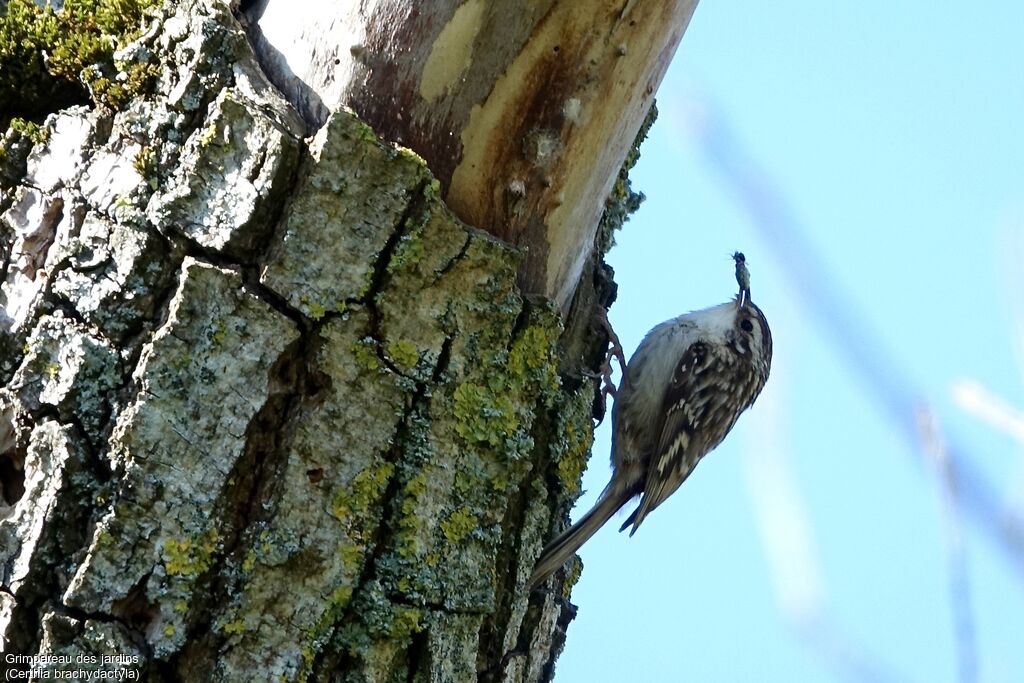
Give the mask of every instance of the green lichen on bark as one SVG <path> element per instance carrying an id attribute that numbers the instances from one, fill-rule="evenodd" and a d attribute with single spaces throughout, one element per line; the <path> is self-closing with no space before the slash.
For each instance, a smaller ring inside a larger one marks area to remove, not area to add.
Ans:
<path id="1" fill-rule="evenodd" d="M 615 243 L 615 233 L 641 205 L 645 198 L 642 192 L 634 192 L 629 176 L 629 172 L 640 158 L 640 146 L 646 138 L 651 127 L 657 118 L 658 112 L 656 104 L 653 102 L 639 130 L 632 146 L 620 170 L 609 196 L 606 200 L 605 209 L 598 227 L 596 238 L 597 254 L 605 255 Z"/>
<path id="2" fill-rule="evenodd" d="M 594 439 L 591 417 L 592 413 L 592 392 L 589 386 L 580 389 L 561 404 L 562 408 L 558 413 L 557 430 L 558 438 L 552 441 L 552 456 L 555 461 L 561 486 L 567 496 L 573 498 L 580 493 L 581 479 L 589 459 Z"/>

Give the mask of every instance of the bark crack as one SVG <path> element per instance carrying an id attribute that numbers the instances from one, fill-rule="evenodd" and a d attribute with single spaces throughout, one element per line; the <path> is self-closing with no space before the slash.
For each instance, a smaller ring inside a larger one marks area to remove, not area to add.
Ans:
<path id="1" fill-rule="evenodd" d="M 415 213 L 425 208 L 425 200 L 424 193 L 429 183 L 426 178 L 418 183 L 412 191 L 410 199 L 398 221 L 394 230 L 379 253 L 374 263 L 368 291 L 364 302 L 369 316 L 370 332 L 380 361 L 390 370 L 400 376 L 409 376 L 397 366 L 388 355 L 385 348 L 385 336 L 382 327 L 382 317 L 377 302 L 377 298 L 384 288 L 389 277 L 388 269 L 397 248 L 401 241 L 410 231 L 410 222 Z"/>
<path id="2" fill-rule="evenodd" d="M 447 337 L 432 373 L 433 383 L 416 381 L 406 408 L 396 426 L 394 444 L 384 457 L 397 467 L 385 486 L 380 514 L 375 525 L 367 556 L 351 599 L 348 604 L 330 628 L 328 636 L 323 640 L 325 646 L 318 650 L 310 668 L 310 679 L 319 681 L 332 671 L 345 671 L 354 664 L 354 656 L 347 644 L 335 642 L 346 626 L 357 624 L 361 617 L 359 606 L 362 598 L 369 598 L 371 587 L 378 576 L 379 563 L 396 542 L 402 513 L 402 490 L 406 483 L 402 466 L 405 447 L 415 436 L 415 421 L 428 422 L 428 406 L 431 399 L 431 386 L 446 373 L 450 358 L 452 339 Z M 411 663 L 420 661 L 426 648 L 426 640 L 419 640 L 414 632 L 406 653 L 411 670 L 415 670 Z M 392 596 L 388 597 L 393 602 L 403 602 Z M 425 606 L 417 602 L 416 607 Z"/>

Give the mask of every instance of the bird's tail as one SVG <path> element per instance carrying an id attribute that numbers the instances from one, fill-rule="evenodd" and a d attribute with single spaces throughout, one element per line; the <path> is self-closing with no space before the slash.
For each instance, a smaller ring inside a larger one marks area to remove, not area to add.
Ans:
<path id="1" fill-rule="evenodd" d="M 611 518 L 613 514 L 627 502 L 631 496 L 609 490 L 606 490 L 595 506 L 573 525 L 558 536 L 545 547 L 535 567 L 529 583 L 530 590 L 536 587 L 563 565 L 593 534 Z"/>

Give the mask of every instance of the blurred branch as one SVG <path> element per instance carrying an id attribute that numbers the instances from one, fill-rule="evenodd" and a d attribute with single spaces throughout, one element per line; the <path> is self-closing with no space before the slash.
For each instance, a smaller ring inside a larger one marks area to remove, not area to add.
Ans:
<path id="1" fill-rule="evenodd" d="M 846 356 L 848 363 L 861 377 L 883 414 L 895 423 L 913 452 L 917 451 L 916 397 L 920 394 L 878 338 L 852 302 L 826 272 L 781 191 L 773 186 L 768 175 L 735 139 L 724 118 L 702 101 L 692 127 L 707 158 L 737 195 L 755 227 L 763 233 L 767 244 L 772 245 L 808 309 L 832 336 L 835 347 Z M 1024 574 L 1024 520 L 999 506 L 990 484 L 962 453 L 963 449 L 953 442 L 946 445 L 949 470 L 957 483 L 962 506 L 1007 555 L 1018 571 Z"/>
<path id="2" fill-rule="evenodd" d="M 940 484 L 946 542 L 946 552 L 949 569 L 950 597 L 954 620 L 955 637 L 959 666 L 959 679 L 961 683 L 974 683 L 978 677 L 976 635 L 972 613 L 967 564 L 959 506 L 957 478 L 950 465 L 948 452 L 935 415 L 927 406 L 921 405 L 918 410 L 918 420 L 921 448 L 926 458 L 932 465 L 937 479 Z"/>
<path id="3" fill-rule="evenodd" d="M 989 391 L 979 382 L 972 380 L 964 379 L 955 383 L 952 388 L 953 398 L 960 408 L 984 421 L 990 426 L 1024 444 L 1024 413 L 1015 409 L 1006 402 Z"/>

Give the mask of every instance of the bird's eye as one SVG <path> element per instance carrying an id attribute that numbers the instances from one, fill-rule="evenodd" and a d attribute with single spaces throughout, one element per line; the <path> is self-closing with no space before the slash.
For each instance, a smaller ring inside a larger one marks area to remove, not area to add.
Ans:
<path id="1" fill-rule="evenodd" d="M 753 326 L 752 322 L 748 319 L 741 320 L 740 326 L 744 331 L 749 332 L 753 331 Z"/>

